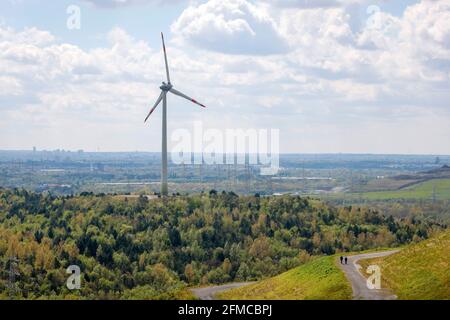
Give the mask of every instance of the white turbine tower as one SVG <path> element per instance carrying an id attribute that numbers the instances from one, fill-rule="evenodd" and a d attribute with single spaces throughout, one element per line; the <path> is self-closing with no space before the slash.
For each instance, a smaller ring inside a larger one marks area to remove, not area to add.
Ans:
<path id="1" fill-rule="evenodd" d="M 162 131 L 162 158 L 161 181 L 161 196 L 168 196 L 167 166 L 168 168 L 167 157 L 167 93 L 170 92 L 176 95 L 186 99 L 204 108 L 207 107 L 186 95 L 174 89 L 173 85 L 171 84 L 168 65 L 163 33 L 161 33 L 164 54 L 165 64 L 167 79 L 167 83 L 163 82 L 160 87 L 161 93 L 155 104 L 150 111 L 144 121 L 145 123 L 147 120 L 162 100 L 163 102 Z"/>

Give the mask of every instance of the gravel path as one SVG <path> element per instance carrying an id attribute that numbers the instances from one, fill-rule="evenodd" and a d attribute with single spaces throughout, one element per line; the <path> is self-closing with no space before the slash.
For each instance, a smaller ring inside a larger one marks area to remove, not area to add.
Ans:
<path id="1" fill-rule="evenodd" d="M 241 282 L 239 283 L 234 283 L 223 285 L 217 286 L 213 286 L 201 288 L 196 288 L 190 289 L 193 294 L 198 298 L 201 300 L 215 300 L 215 296 L 217 293 L 231 289 L 240 287 L 248 285 L 254 283 L 252 282 Z"/>
<path id="2" fill-rule="evenodd" d="M 382 252 L 362 254 L 350 256 L 348 256 L 348 265 L 338 263 L 341 268 L 344 272 L 347 278 L 350 282 L 352 287 L 354 300 L 393 300 L 397 298 L 390 290 L 384 288 L 380 289 L 370 289 L 367 287 L 366 278 L 362 274 L 361 266 L 356 263 L 360 260 L 375 258 L 387 256 L 398 252 L 400 250 L 391 250 Z"/>

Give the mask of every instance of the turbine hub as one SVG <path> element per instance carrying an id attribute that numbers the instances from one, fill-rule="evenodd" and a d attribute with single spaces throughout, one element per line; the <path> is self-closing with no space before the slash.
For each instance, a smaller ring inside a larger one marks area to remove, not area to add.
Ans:
<path id="1" fill-rule="evenodd" d="M 160 87 L 161 90 L 166 92 L 171 91 L 169 90 L 173 87 L 169 82 L 167 85 L 164 81 Z"/>

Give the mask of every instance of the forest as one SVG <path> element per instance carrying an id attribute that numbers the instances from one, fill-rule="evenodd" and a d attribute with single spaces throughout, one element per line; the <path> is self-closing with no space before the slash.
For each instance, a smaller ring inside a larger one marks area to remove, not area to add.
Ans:
<path id="1" fill-rule="evenodd" d="M 231 192 L 214 191 L 186 196 L 179 195 L 163 199 L 152 199 L 142 196 L 131 199 L 118 196 L 84 192 L 78 195 L 56 196 L 46 193 L 36 193 L 20 189 L 0 189 L 0 299 L 180 299 L 187 287 L 236 281 L 256 280 L 272 276 L 300 265 L 318 256 L 376 248 L 395 247 L 425 239 L 446 226 L 419 215 L 396 217 L 365 207 L 333 206 L 312 198 L 288 195 L 280 196 L 239 196 Z M 72 265 L 79 266 L 81 273 L 81 289 L 69 290 L 65 283 L 70 275 L 65 270 Z"/>

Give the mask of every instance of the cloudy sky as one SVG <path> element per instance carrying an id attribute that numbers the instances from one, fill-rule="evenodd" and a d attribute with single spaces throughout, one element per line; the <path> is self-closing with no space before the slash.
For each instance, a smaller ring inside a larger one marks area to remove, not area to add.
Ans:
<path id="1" fill-rule="evenodd" d="M 228 128 L 280 129 L 281 152 L 334 153 L 387 153 L 450 154 L 450 0 L 259 0 L 164 1 L 160 0 L 6 0 L 0 2 L 0 149 L 58 149 L 97 151 L 156 151 L 160 149 L 161 109 L 157 110 L 146 125 L 142 120 L 157 97 L 164 71 L 159 34 L 162 30 L 166 37 L 172 81 L 177 88 L 207 105 L 207 110 L 175 97 L 169 97 L 169 131 L 181 128 L 193 130 L 193 121 L 202 121 L 205 128 L 224 130 Z M 80 29 L 67 28 L 73 25 L 73 5 L 80 10 Z"/>

